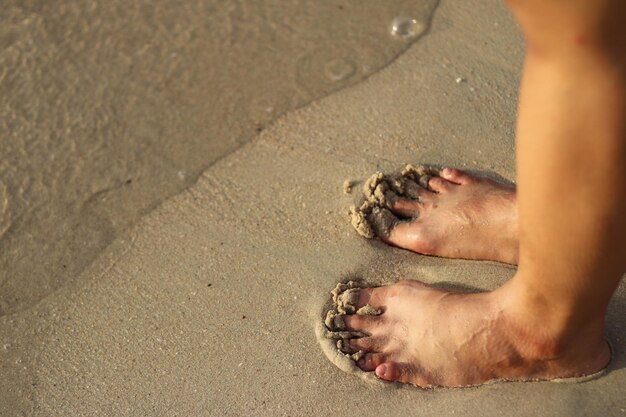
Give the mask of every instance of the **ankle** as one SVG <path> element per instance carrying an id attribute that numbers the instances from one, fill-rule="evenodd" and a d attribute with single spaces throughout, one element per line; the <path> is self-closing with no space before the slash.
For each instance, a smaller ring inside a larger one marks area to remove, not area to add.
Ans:
<path id="1" fill-rule="evenodd" d="M 495 292 L 502 319 L 505 323 L 511 340 L 521 355 L 530 360 L 541 361 L 552 360 L 586 360 L 593 356 L 597 357 L 607 350 L 604 338 L 604 317 L 588 315 L 583 319 L 577 314 L 574 308 L 543 297 L 535 292 L 524 287 L 517 276 Z"/>

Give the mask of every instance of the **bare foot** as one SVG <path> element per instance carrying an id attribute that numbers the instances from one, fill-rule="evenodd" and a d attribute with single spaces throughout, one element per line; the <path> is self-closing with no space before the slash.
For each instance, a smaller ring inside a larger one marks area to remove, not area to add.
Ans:
<path id="1" fill-rule="evenodd" d="M 411 194 L 418 195 L 417 199 L 402 198 L 390 192 L 386 197 L 391 210 L 397 215 L 411 220 L 396 223 L 386 236 L 380 236 L 387 243 L 422 254 L 453 258 L 492 260 L 517 265 L 518 257 L 517 213 L 515 189 L 485 178 L 477 177 L 456 169 L 445 168 L 439 175 L 432 177 L 428 183 L 429 190 L 414 184 Z"/>
<path id="2" fill-rule="evenodd" d="M 602 321 L 578 326 L 576 331 L 568 334 L 549 324 L 550 320 L 531 313 L 538 310 L 533 306 L 520 306 L 520 290 L 509 284 L 491 293 L 464 294 L 446 292 L 416 281 L 403 281 L 393 285 L 361 290 L 357 307 L 368 305 L 384 310 L 380 316 L 347 315 L 343 318 L 348 329 L 365 333 L 369 336 L 350 341 L 353 349 L 368 352 L 356 363 L 363 371 L 375 371 L 378 378 L 412 384 L 422 387 L 440 386 L 455 387 L 479 384 L 496 379 L 519 380 L 535 380 L 588 375 L 601 370 L 610 360 L 610 352 L 604 339 Z"/>

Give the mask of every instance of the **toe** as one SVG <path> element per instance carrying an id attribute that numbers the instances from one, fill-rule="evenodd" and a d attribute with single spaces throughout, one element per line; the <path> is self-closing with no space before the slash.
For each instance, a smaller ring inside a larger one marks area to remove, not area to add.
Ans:
<path id="1" fill-rule="evenodd" d="M 362 288 L 359 293 L 359 297 L 356 305 L 357 309 L 369 305 L 372 307 L 384 310 L 387 287 L 383 286 L 380 287 Z M 359 316 L 365 318 L 369 317 L 370 318 L 379 317 L 381 316 Z"/>
<path id="2" fill-rule="evenodd" d="M 387 236 L 381 236 L 381 239 L 387 243 L 401 248 L 428 255 L 432 255 L 436 253 L 436 242 L 429 236 L 421 225 L 419 220 L 414 220 L 409 222 L 398 222 L 389 232 Z"/>
<path id="3" fill-rule="evenodd" d="M 419 214 L 420 204 L 416 201 L 403 198 L 396 198 L 390 201 L 390 208 L 393 213 L 402 217 L 417 217 Z"/>
<path id="4" fill-rule="evenodd" d="M 475 178 L 469 174 L 461 170 L 456 169 L 452 168 L 444 168 L 440 173 L 441 177 L 449 181 L 460 185 L 467 184 L 471 183 L 471 182 L 475 181 Z"/>
<path id="5" fill-rule="evenodd" d="M 405 188 L 404 192 L 406 196 L 410 198 L 421 202 L 429 200 L 434 194 L 430 191 L 411 180 L 407 180 L 405 184 Z"/>
<path id="6" fill-rule="evenodd" d="M 367 333 L 370 334 L 374 331 L 375 328 L 379 326 L 381 321 L 380 316 L 360 315 L 356 314 L 352 314 L 343 316 L 344 323 L 347 330 Z"/>
<path id="7" fill-rule="evenodd" d="M 406 369 L 402 365 L 395 362 L 389 361 L 390 362 L 385 362 L 377 366 L 375 369 L 376 376 L 382 379 L 389 381 L 396 381 L 401 382 L 401 378 L 406 374 Z"/>
<path id="8" fill-rule="evenodd" d="M 375 369 L 376 376 L 384 380 L 389 381 L 414 384 L 423 388 L 429 387 L 431 385 L 425 379 L 415 374 L 412 369 L 408 364 L 390 361 L 386 361 L 379 365 Z"/>
<path id="9" fill-rule="evenodd" d="M 428 182 L 428 187 L 434 191 L 438 193 L 444 193 L 449 191 L 455 184 L 442 177 L 434 176 Z"/>
<path id="10" fill-rule="evenodd" d="M 368 337 L 355 338 L 350 340 L 350 346 L 356 351 L 361 350 L 367 352 L 379 352 L 383 349 L 384 345 L 383 339 L 379 337 L 368 336 Z"/>
<path id="11" fill-rule="evenodd" d="M 375 370 L 379 366 L 385 362 L 385 356 L 380 353 L 368 353 L 361 358 L 357 363 L 358 367 L 362 370 L 366 372 L 370 372 Z"/>

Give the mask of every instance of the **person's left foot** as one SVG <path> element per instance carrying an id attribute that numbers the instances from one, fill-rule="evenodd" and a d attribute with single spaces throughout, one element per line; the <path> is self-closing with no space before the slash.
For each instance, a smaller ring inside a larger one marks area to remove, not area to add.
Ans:
<path id="1" fill-rule="evenodd" d="M 408 220 L 396 223 L 389 231 L 387 235 L 380 235 L 381 239 L 387 243 L 422 254 L 451 258 L 490 260 L 513 264 L 518 263 L 518 224 L 515 188 L 497 182 L 487 178 L 475 176 L 460 170 L 447 168 L 431 178 L 426 189 L 414 184 L 412 192 L 420 197 L 416 200 L 395 196 L 389 192 L 388 203 L 393 213 Z"/>
<path id="2" fill-rule="evenodd" d="M 422 387 L 440 386 L 455 387 L 479 384 L 496 379 L 519 380 L 538 380 L 589 375 L 604 368 L 611 357 L 608 347 L 602 336 L 602 328 L 583 331 L 573 339 L 566 341 L 545 333 L 530 311 L 517 308 L 515 313 L 506 300 L 514 300 L 504 287 L 491 293 L 466 294 L 446 292 L 416 281 L 403 281 L 393 285 L 360 290 L 358 308 L 367 305 L 383 310 L 383 314 L 377 316 L 351 315 L 343 316 L 347 329 L 370 335 L 350 341 L 353 349 L 368 352 L 356 363 L 363 371 L 375 371 L 378 378 L 412 384 Z"/>

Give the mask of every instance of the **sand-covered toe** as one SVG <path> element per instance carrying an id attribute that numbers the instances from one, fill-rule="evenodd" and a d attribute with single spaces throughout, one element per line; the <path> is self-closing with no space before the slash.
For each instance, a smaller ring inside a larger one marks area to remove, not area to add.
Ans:
<path id="1" fill-rule="evenodd" d="M 357 202 L 349 208 L 350 222 L 358 234 L 368 239 L 379 237 L 388 237 L 392 228 L 401 220 L 391 211 L 392 205 L 391 199 L 401 198 L 418 200 L 419 196 L 415 189 L 421 187 L 427 190 L 430 179 L 439 174 L 436 169 L 422 165 L 416 166 L 408 164 L 400 172 L 388 174 L 377 172 L 368 178 L 363 185 L 362 194 L 358 196 Z"/>
<path id="2" fill-rule="evenodd" d="M 368 336 L 365 333 L 347 330 L 343 318 L 347 315 L 381 315 L 382 311 L 368 304 L 359 307 L 358 303 L 360 290 L 367 287 L 364 283 L 349 281 L 345 283 L 338 283 L 331 292 L 331 296 L 324 308 L 322 323 L 317 326 L 318 340 L 324 352 L 330 361 L 343 371 L 374 381 L 379 381 L 372 373 L 365 373 L 357 367 L 356 362 L 365 355 L 365 351 L 353 349 L 349 340 Z"/>

